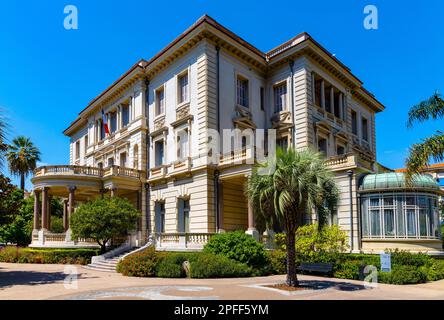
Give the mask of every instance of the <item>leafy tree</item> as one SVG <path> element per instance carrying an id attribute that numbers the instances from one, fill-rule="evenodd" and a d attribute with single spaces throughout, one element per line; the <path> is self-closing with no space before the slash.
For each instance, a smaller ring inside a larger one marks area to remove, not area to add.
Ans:
<path id="1" fill-rule="evenodd" d="M 278 148 L 275 158 L 269 158 L 267 162 L 256 165 L 248 182 L 246 193 L 248 198 L 252 201 L 256 214 L 262 214 L 269 227 L 276 223 L 282 227 L 286 234 L 287 266 L 287 286 L 299 286 L 296 273 L 295 255 L 295 234 L 298 227 L 304 224 L 304 218 L 315 210 L 318 215 L 319 226 L 321 227 L 326 220 L 326 214 L 332 211 L 337 200 L 338 190 L 331 174 L 324 162 L 322 155 L 310 150 L 296 151 L 290 148 L 287 152 Z"/>
<path id="2" fill-rule="evenodd" d="M 10 223 L 19 212 L 20 206 L 22 205 L 23 195 L 23 191 L 17 189 L 17 187 L 12 184 L 10 179 L 0 174 L 0 226 Z"/>
<path id="3" fill-rule="evenodd" d="M 98 199 L 84 204 L 79 207 L 71 217 L 70 224 L 74 237 L 87 238 L 91 238 L 97 241 L 101 248 L 102 253 L 106 251 L 106 243 L 114 237 L 124 236 L 131 230 L 135 228 L 140 214 L 128 200 L 116 197 L 110 198 Z"/>
<path id="4" fill-rule="evenodd" d="M 0 226 L 0 242 L 13 243 L 19 246 L 27 246 L 31 241 L 31 237 L 33 226 L 33 208 L 34 198 L 23 199 L 23 191 L 16 189 L 11 195 L 13 199 L 7 199 L 4 203 L 13 203 L 9 205 L 10 211 L 8 222 Z"/>
<path id="5" fill-rule="evenodd" d="M 422 141 L 411 146 L 409 155 L 406 161 L 407 173 L 407 180 L 411 181 L 412 176 L 416 173 L 420 173 L 423 168 L 429 165 L 429 162 L 432 157 L 436 161 L 444 161 L 444 132 L 438 131 L 433 135 L 422 140 Z M 407 126 L 412 127 L 417 122 L 421 123 L 431 119 L 442 119 L 444 116 L 444 101 L 439 93 L 436 93 L 429 98 L 412 107 L 409 112 L 408 117 Z"/>
<path id="6" fill-rule="evenodd" d="M 30 139 L 23 136 L 19 136 L 12 141 L 12 145 L 9 146 L 6 155 L 10 170 L 13 175 L 20 177 L 20 189 L 25 191 L 25 179 L 36 167 L 37 161 L 40 161 L 40 152 L 38 148 L 34 146 Z"/>

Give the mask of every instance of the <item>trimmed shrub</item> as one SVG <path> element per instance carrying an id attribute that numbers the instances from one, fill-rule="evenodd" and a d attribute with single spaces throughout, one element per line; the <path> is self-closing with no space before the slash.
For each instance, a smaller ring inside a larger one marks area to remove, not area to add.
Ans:
<path id="1" fill-rule="evenodd" d="M 126 276 L 139 277 L 151 277 L 155 276 L 155 271 L 156 265 L 161 255 L 156 254 L 154 247 L 150 247 L 141 252 L 135 253 L 118 262 L 117 269 L 116 267 L 117 272 L 121 273 Z"/>
<path id="2" fill-rule="evenodd" d="M 391 253 L 391 261 L 393 265 L 402 265 L 418 267 L 431 265 L 430 264 L 432 263 L 432 258 L 429 256 L 425 254 L 421 253 L 413 254 L 407 251 L 404 251 L 396 249 L 397 250 L 388 251 L 386 252 Z"/>
<path id="3" fill-rule="evenodd" d="M 267 254 L 270 266 L 270 273 L 275 274 L 286 274 L 287 270 L 286 269 L 286 252 L 281 250 L 270 250 L 266 252 L 268 253 Z"/>
<path id="4" fill-rule="evenodd" d="M 413 266 L 405 265 L 397 266 L 393 268 L 391 272 L 379 272 L 378 277 L 378 281 L 381 283 L 394 284 L 399 285 L 412 284 L 423 283 L 427 281 L 427 274 L 420 267 L 419 269 Z"/>
<path id="5" fill-rule="evenodd" d="M 216 278 L 239 277 L 247 277 L 252 275 L 252 269 L 248 265 L 241 263 L 237 262 L 226 257 L 221 255 L 217 255 L 206 253 L 201 253 L 191 258 L 190 265 L 190 274 L 191 278 Z"/>
<path id="6" fill-rule="evenodd" d="M 37 249 L 13 247 L 6 247 L 0 250 L 0 262 L 17 263 L 55 264 L 80 264 L 85 265 L 91 262 L 91 257 L 99 254 L 99 249 Z"/>
<path id="7" fill-rule="evenodd" d="M 164 257 L 159 260 L 156 266 L 156 276 L 164 278 L 182 278 L 187 276 L 183 267 L 183 263 L 190 260 L 196 254 L 190 253 L 167 253 Z"/>
<path id="8" fill-rule="evenodd" d="M 234 232 L 222 233 L 214 235 L 205 246 L 203 252 L 222 255 L 230 259 L 246 264 L 251 267 L 256 269 L 260 269 L 267 265 L 268 261 L 263 244 L 258 242 L 250 236 L 241 231 L 236 231 Z"/>

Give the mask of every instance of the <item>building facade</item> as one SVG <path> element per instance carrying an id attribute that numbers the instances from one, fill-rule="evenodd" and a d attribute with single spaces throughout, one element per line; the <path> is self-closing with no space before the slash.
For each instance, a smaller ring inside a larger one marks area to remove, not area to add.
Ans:
<path id="1" fill-rule="evenodd" d="M 253 209 L 244 195 L 244 186 L 251 172 L 254 158 L 262 142 L 272 140 L 265 134 L 262 138 L 257 131 L 275 129 L 277 146 L 301 149 L 312 147 L 325 154 L 327 164 L 334 172 L 341 193 L 336 213 L 330 217 L 330 222 L 337 224 L 349 234 L 351 251 L 363 251 L 359 188 L 364 176 L 381 171 L 376 159 L 375 114 L 384 110 L 384 106 L 363 87 L 363 83 L 344 65 L 305 32 L 268 52 L 262 52 L 209 17 L 204 16 L 149 61 L 141 60 L 90 103 L 64 132 L 70 139 L 70 165 L 38 167 L 33 180 L 36 195 L 33 246 L 59 246 L 61 241 L 71 245 L 88 245 L 88 239 L 70 239 L 69 216 L 81 202 L 107 195 L 128 198 L 143 214 L 132 237 L 136 245 L 142 245 L 150 234 L 156 234 L 156 245 L 159 250 L 192 250 L 201 248 L 213 233 L 242 229 L 259 239 L 264 238 L 256 228 Z M 50 214 L 47 203 L 51 196 L 65 198 L 65 234 L 57 235 L 50 232 Z M 254 148 L 252 138 L 259 142 Z M 106 134 L 105 123 L 110 130 Z M 315 217 L 307 217 L 308 223 Z"/>

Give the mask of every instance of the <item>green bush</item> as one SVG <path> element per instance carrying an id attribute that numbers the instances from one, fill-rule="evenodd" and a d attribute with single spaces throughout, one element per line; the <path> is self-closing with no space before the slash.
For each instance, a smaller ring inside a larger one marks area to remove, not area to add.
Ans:
<path id="1" fill-rule="evenodd" d="M 169 253 L 159 260 L 156 266 L 156 276 L 164 278 L 181 278 L 187 276 L 183 267 L 183 263 L 190 260 L 195 254 L 189 253 Z"/>
<path id="2" fill-rule="evenodd" d="M 407 251 L 404 251 L 396 249 L 397 250 L 388 251 L 386 252 L 391 253 L 391 261 L 393 265 L 402 265 L 418 267 L 431 265 L 430 264 L 432 263 L 432 258 L 429 256 L 425 254 L 421 253 L 413 254 Z"/>
<path id="3" fill-rule="evenodd" d="M 279 250 L 268 250 L 267 253 L 270 269 L 270 273 L 275 274 L 286 274 L 287 270 L 286 269 L 286 262 L 287 256 L 285 251 Z"/>
<path id="4" fill-rule="evenodd" d="M 247 277 L 252 275 L 252 269 L 247 265 L 230 259 L 226 257 L 221 255 L 217 255 L 206 253 L 202 253 L 193 257 L 190 262 L 190 274 L 191 278 L 216 278 L 239 277 Z"/>
<path id="5" fill-rule="evenodd" d="M 399 285 L 412 284 L 423 283 L 427 281 L 427 275 L 423 269 L 419 268 L 409 265 L 403 265 L 399 266 L 395 266 L 391 272 L 379 272 L 378 277 L 378 281 L 381 283 L 394 284 Z"/>
<path id="6" fill-rule="evenodd" d="M 257 269 L 263 268 L 268 262 L 267 256 L 263 245 L 242 231 L 236 231 L 234 232 L 222 233 L 214 235 L 205 246 L 203 252 L 222 255 L 230 259 L 246 264 L 251 267 Z"/>
<path id="7" fill-rule="evenodd" d="M 361 266 L 366 266 L 361 262 L 363 261 L 355 260 L 346 260 L 340 265 L 335 266 L 334 277 L 344 279 L 359 280 L 359 270 Z"/>
<path id="8" fill-rule="evenodd" d="M 427 281 L 435 281 L 439 280 L 444 279 L 444 261 L 442 260 L 432 259 L 432 261 L 429 265 L 420 267 L 422 271 L 426 273 L 427 277 Z"/>
<path id="9" fill-rule="evenodd" d="M 80 264 L 85 265 L 91 262 L 91 257 L 99 254 L 99 249 L 37 249 L 13 247 L 7 247 L 0 250 L 0 262 L 17 263 L 56 264 Z"/>
<path id="10" fill-rule="evenodd" d="M 135 253 L 129 256 L 124 259 L 119 261 L 116 270 L 126 276 L 141 277 L 151 277 L 155 276 L 155 271 L 156 265 L 161 256 L 160 254 L 156 254 L 154 247 L 150 247 L 141 252 Z"/>

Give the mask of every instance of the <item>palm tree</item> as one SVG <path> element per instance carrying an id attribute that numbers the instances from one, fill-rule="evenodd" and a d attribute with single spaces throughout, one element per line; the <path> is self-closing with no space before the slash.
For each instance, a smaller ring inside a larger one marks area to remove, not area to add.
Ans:
<path id="1" fill-rule="evenodd" d="M 4 155 L 8 148 L 8 146 L 6 143 L 6 134 L 8 130 L 8 127 L 7 120 L 4 116 L 0 114 L 0 168 L 3 168 Z M 3 113 L 3 110 L 0 109 L 0 113 Z"/>
<path id="2" fill-rule="evenodd" d="M 326 214 L 332 210 L 338 198 L 338 190 L 331 173 L 325 165 L 322 155 L 311 150 L 297 151 L 290 149 L 286 152 L 278 148 L 275 158 L 271 158 L 265 163 L 256 165 L 250 178 L 247 183 L 246 194 L 252 203 L 256 214 L 261 215 L 260 219 L 265 219 L 268 229 L 276 223 L 286 232 L 287 268 L 287 278 L 286 282 L 288 286 L 299 286 L 296 271 L 295 233 L 298 227 L 304 224 L 304 218 L 315 210 L 318 215 L 319 225 L 321 229 L 326 221 Z"/>
<path id="3" fill-rule="evenodd" d="M 30 139 L 23 136 L 19 136 L 12 141 L 12 145 L 9 146 L 6 155 L 7 160 L 9 164 L 10 171 L 13 175 L 20 176 L 20 188 L 25 191 L 25 179 L 36 167 L 37 161 L 40 161 L 40 152 L 38 148 L 34 146 Z"/>
<path id="4" fill-rule="evenodd" d="M 415 144 L 411 146 L 409 155 L 406 161 L 407 175 L 408 181 L 411 181 L 411 177 L 416 173 L 420 173 L 423 168 L 429 165 L 430 158 L 432 158 L 436 161 L 440 161 L 444 160 L 444 133 L 438 130 L 434 135 L 422 140 L 422 142 Z M 415 122 L 423 122 L 430 119 L 444 118 L 444 101 L 439 93 L 437 92 L 429 98 L 412 107 L 409 112 L 408 117 L 407 126 L 412 127 Z"/>

